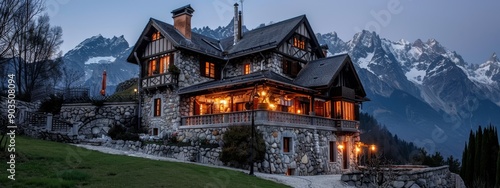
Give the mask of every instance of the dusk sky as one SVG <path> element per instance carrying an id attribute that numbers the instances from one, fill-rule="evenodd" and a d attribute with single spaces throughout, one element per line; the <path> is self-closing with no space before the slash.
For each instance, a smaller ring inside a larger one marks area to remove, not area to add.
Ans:
<path id="1" fill-rule="evenodd" d="M 500 53 L 500 1 L 496 0 L 475 1 L 459 0 L 454 1 L 402 0 L 362 1 L 358 0 L 344 1 L 318 0 L 309 1 L 299 0 L 275 0 L 271 1 L 257 0 L 246 0 L 243 4 L 244 23 L 250 30 L 263 23 L 276 22 L 304 14 L 306 15 L 315 33 L 337 32 L 340 38 L 345 41 L 351 40 L 354 34 L 363 29 L 377 32 L 381 37 L 396 41 L 402 39 L 412 42 L 419 38 L 425 41 L 431 38 L 438 40 L 445 47 L 462 55 L 465 61 L 469 63 L 483 63 L 495 52 Z M 189 4 L 195 9 L 192 20 L 192 27 L 199 27 L 208 26 L 214 28 L 227 25 L 234 14 L 233 4 L 241 1 L 229 0 L 200 0 L 196 1 L 178 0 L 151 0 L 145 1 L 127 0 L 46 0 L 47 12 L 51 18 L 51 25 L 62 26 L 64 44 L 60 47 L 64 53 L 73 48 L 85 39 L 100 34 L 107 38 L 123 35 L 130 45 L 134 45 L 151 16 L 168 23 L 173 23 L 171 11 L 182 6 Z"/>

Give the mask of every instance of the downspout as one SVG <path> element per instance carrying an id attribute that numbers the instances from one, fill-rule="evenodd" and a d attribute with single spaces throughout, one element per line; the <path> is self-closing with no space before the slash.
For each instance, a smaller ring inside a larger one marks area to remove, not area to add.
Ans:
<path id="1" fill-rule="evenodd" d="M 266 59 L 265 58 L 262 54 L 262 52 L 259 52 L 259 53 L 262 57 L 263 59 L 260 64 L 260 70 L 263 71 L 263 63 Z"/>
<path id="2" fill-rule="evenodd" d="M 137 130 L 140 130 L 142 117 L 141 111 L 142 111 L 141 101 L 142 97 L 140 96 L 141 90 L 141 86 L 142 80 L 141 82 L 142 74 L 142 70 L 141 63 L 137 55 L 137 52 L 134 52 L 134 56 L 139 66 L 139 75 L 137 87 L 138 106 L 137 113 L 138 117 L 137 122 Z"/>
<path id="3" fill-rule="evenodd" d="M 221 79 L 222 81 L 225 77 L 224 72 L 225 67 L 226 67 L 230 60 L 230 59 L 226 57 L 227 58 L 226 62 L 224 66 L 221 70 Z"/>

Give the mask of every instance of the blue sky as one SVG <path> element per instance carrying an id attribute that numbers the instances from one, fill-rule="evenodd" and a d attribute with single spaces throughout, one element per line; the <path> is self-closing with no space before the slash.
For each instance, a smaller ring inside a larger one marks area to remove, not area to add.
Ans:
<path id="1" fill-rule="evenodd" d="M 276 22 L 304 14 L 306 15 L 315 33 L 337 32 L 340 38 L 345 41 L 351 40 L 354 34 L 362 29 L 376 31 L 380 36 L 394 41 L 402 39 L 412 42 L 419 38 L 425 41 L 431 38 L 438 40 L 442 45 L 462 55 L 467 63 L 484 63 L 494 51 L 500 54 L 500 1 L 494 0 L 475 1 L 459 0 L 452 1 L 410 0 L 390 0 L 368 1 L 353 0 L 345 1 L 319 0 L 275 0 L 271 1 L 259 0 L 245 0 L 243 5 L 244 23 L 249 29 L 255 28 L 262 23 Z M 189 4 L 195 9 L 192 20 L 192 27 L 200 27 L 207 26 L 214 28 L 227 25 L 233 16 L 233 4 L 240 1 L 230 0 L 151 0 L 145 1 L 129 0 L 46 0 L 47 12 L 51 18 L 51 24 L 63 27 L 63 38 L 64 42 L 61 49 L 64 53 L 73 48 L 85 39 L 98 34 L 108 37 L 124 35 L 129 44 L 133 46 L 150 17 L 172 23 L 171 10 Z"/>

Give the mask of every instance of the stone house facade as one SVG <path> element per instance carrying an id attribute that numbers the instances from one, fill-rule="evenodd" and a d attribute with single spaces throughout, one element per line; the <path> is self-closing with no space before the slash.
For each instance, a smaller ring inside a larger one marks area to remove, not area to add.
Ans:
<path id="1" fill-rule="evenodd" d="M 219 143 L 228 127 L 237 125 L 250 126 L 252 115 L 257 129 L 263 133 L 266 144 L 265 161 L 254 166 L 258 170 L 263 172 L 295 175 L 331 174 L 352 169 L 355 163 L 355 146 L 359 138 L 359 106 L 368 99 L 348 54 L 325 57 L 326 46 L 320 46 L 305 15 L 300 16 L 241 33 L 241 16 L 235 3 L 234 36 L 222 39 L 215 39 L 191 32 L 191 18 L 195 10 L 189 5 L 172 10 L 174 25 L 151 18 L 144 29 L 127 60 L 131 63 L 138 64 L 140 68 L 140 112 L 141 126 L 146 127 L 150 134 L 161 138 L 175 133 L 182 142 L 203 142 Z"/>

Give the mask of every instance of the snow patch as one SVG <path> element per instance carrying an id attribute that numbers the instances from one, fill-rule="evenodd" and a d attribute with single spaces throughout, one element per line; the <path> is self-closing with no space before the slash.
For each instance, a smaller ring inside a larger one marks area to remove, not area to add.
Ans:
<path id="1" fill-rule="evenodd" d="M 423 80 L 426 75 L 426 71 L 424 70 L 419 70 L 415 67 L 414 67 L 410 69 L 405 75 L 409 81 L 411 81 L 417 84 L 421 85 Z"/>
<path id="2" fill-rule="evenodd" d="M 372 59 L 374 55 L 373 51 L 372 53 L 368 53 L 366 57 L 362 58 L 359 58 L 358 61 L 359 67 L 362 68 L 366 69 L 372 73 L 374 73 L 368 66 L 372 60 Z"/>
<path id="3" fill-rule="evenodd" d="M 116 59 L 116 57 L 110 56 L 102 56 L 98 57 L 93 57 L 86 61 L 84 64 L 98 64 L 111 63 L 115 61 Z"/>

